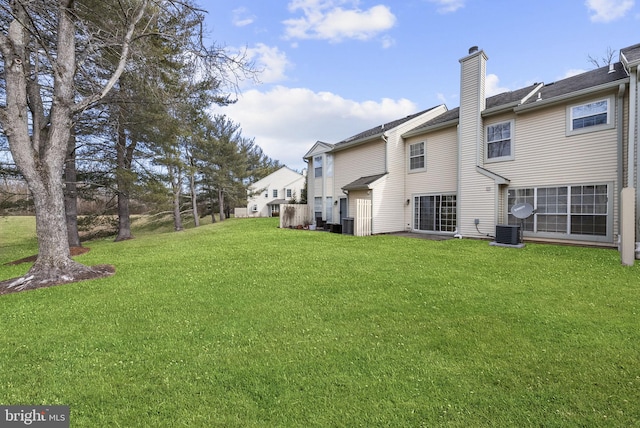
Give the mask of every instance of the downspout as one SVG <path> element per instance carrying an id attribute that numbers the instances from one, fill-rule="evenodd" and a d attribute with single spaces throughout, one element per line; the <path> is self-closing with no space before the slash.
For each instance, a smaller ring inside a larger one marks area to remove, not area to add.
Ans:
<path id="1" fill-rule="evenodd" d="M 619 194 L 624 185 L 624 173 L 623 169 L 624 161 L 623 153 L 624 147 L 624 95 L 626 91 L 626 84 L 620 84 L 618 94 L 616 111 L 618 112 L 617 122 L 618 156 L 618 164 L 617 191 L 619 196 Z M 621 210 L 618 210 L 618 228 L 620 228 L 622 217 Z"/>
<path id="2" fill-rule="evenodd" d="M 627 187 L 634 188 L 634 175 L 636 170 L 635 159 L 636 155 L 635 150 L 636 141 L 637 111 L 637 86 L 638 76 L 637 66 L 630 70 L 630 83 L 629 106 L 629 127 L 628 146 Z M 638 190 L 640 183 L 635 183 L 636 201 L 634 219 L 634 242 L 637 255 L 638 244 L 637 231 L 638 226 L 637 221 L 637 216 L 640 211 Z M 640 168 L 640 159 L 638 159 L 638 166 Z"/>

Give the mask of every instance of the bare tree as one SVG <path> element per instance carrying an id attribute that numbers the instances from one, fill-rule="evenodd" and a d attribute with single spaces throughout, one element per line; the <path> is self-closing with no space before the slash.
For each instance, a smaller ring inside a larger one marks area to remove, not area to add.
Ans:
<path id="1" fill-rule="evenodd" d="M 588 55 L 588 61 L 596 67 L 598 68 L 607 66 L 614 62 L 614 58 L 617 51 L 608 46 L 606 53 L 601 58 L 593 57 L 590 55 Z"/>
<path id="2" fill-rule="evenodd" d="M 74 80 L 79 67 L 92 68 L 90 61 L 96 46 L 92 44 L 93 24 L 82 20 L 82 9 L 87 3 L 71 0 L 13 0 L 0 2 L 0 49 L 4 95 L 4 104 L 0 108 L 0 124 L 7 138 L 12 156 L 26 181 L 34 200 L 39 251 L 37 260 L 26 275 L 7 283 L 7 287 L 21 290 L 56 283 L 69 282 L 112 274 L 112 267 L 89 267 L 71 260 L 66 225 L 63 186 L 63 170 L 75 117 L 105 96 L 115 84 L 125 67 L 132 41 L 138 27 L 154 13 L 149 13 L 150 0 L 138 0 L 120 1 L 119 19 L 109 20 L 111 26 L 122 21 L 120 36 L 111 40 L 110 52 L 118 58 L 116 67 L 110 75 L 96 82 L 93 93 L 79 99 Z M 78 56 L 78 40 L 82 41 L 82 56 Z M 111 27 L 109 34 L 118 33 Z"/>

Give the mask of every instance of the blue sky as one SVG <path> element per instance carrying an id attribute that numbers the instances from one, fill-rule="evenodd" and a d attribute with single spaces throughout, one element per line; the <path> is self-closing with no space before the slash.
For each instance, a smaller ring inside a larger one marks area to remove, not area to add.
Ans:
<path id="1" fill-rule="evenodd" d="M 516 89 L 537 82 L 551 82 L 594 68 L 587 58 L 603 58 L 609 49 L 617 50 L 640 42 L 640 6 L 633 0 L 408 0 L 404 1 L 376 0 L 204 0 L 200 3 L 208 10 L 207 25 L 211 38 L 231 52 L 244 51 L 261 71 L 258 82 L 241 81 L 237 104 L 213 109 L 214 113 L 225 114 L 241 126 L 244 137 L 252 138 L 270 156 L 299 171 L 306 166 L 301 157 L 319 140 L 334 143 L 372 127 L 444 103 L 450 109 L 459 106 L 459 59 L 465 56 L 471 46 L 477 45 L 487 53 L 488 95 Z"/>

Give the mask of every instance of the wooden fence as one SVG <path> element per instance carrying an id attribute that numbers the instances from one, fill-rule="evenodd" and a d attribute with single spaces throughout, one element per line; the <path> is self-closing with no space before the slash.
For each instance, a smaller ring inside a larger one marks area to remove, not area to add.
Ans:
<path id="1" fill-rule="evenodd" d="M 356 202 L 356 215 L 354 219 L 354 236 L 370 236 L 372 233 L 372 207 L 371 200 L 359 199 Z"/>
<path id="2" fill-rule="evenodd" d="M 287 228 L 292 227 L 305 226 L 310 223 L 311 215 L 311 206 L 306 204 L 280 204 L 280 228 Z"/>

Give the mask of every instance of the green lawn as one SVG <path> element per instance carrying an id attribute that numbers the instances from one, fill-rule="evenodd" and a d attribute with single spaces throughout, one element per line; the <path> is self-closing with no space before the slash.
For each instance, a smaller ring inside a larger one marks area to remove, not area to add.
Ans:
<path id="1" fill-rule="evenodd" d="M 488 246 L 488 242 L 471 240 L 433 241 L 386 236 L 360 238 L 329 233 L 278 229 L 276 219 L 234 219 L 179 233 L 138 233 L 138 239 L 117 243 L 105 239 L 86 244 L 92 251 L 76 258 L 86 264 L 115 264 L 118 273 L 110 278 L 0 296 L 0 404 L 70 404 L 72 427 L 346 427 L 363 426 L 540 427 L 640 426 L 640 267 L 623 267 L 615 250 L 529 244 L 521 250 Z M 29 265 L 5 266 L 1 264 L 36 252 L 33 223 L 17 218 L 0 218 L 0 280 L 23 274 Z"/>

